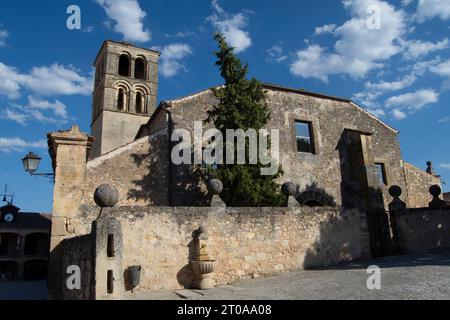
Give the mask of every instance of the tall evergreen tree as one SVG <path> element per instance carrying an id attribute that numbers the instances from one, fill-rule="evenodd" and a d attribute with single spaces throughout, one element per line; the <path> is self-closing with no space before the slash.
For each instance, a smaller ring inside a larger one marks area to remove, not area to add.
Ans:
<path id="1" fill-rule="evenodd" d="M 234 53 L 234 48 L 228 46 L 223 35 L 217 32 L 214 39 L 218 42 L 219 50 L 216 54 L 218 59 L 216 63 L 225 81 L 224 87 L 212 90 L 219 103 L 208 114 L 208 121 L 213 122 L 216 128 L 221 131 L 225 138 L 227 129 L 241 129 L 245 131 L 252 129 L 258 131 L 264 127 L 270 118 L 271 114 L 266 102 L 266 96 L 261 83 L 255 79 L 247 80 L 248 65 L 243 66 L 240 60 Z M 263 176 L 260 169 L 264 167 L 258 159 L 258 164 L 249 165 L 249 146 L 247 138 L 246 145 L 246 165 L 230 164 L 218 165 L 214 170 L 210 169 L 210 175 L 223 181 L 224 190 L 221 196 L 228 206 L 239 207 L 246 207 L 281 206 L 286 198 L 280 194 L 280 187 L 275 181 L 284 174 L 281 167 L 274 176 Z M 237 151 L 234 147 L 235 159 L 237 159 Z M 226 155 L 226 150 L 224 146 L 224 155 Z"/>

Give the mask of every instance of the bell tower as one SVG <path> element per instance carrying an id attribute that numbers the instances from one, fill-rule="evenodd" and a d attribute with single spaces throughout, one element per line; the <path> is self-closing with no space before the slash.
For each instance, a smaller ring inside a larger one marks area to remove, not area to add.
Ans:
<path id="1" fill-rule="evenodd" d="M 153 50 L 138 48 L 124 42 L 116 42 L 108 40 L 103 43 L 94 64 L 96 68 L 92 110 L 91 135 L 95 138 L 91 151 L 91 159 L 100 156 L 133 141 L 141 125 L 147 123 L 156 107 L 158 86 L 158 62 L 160 53 Z"/>

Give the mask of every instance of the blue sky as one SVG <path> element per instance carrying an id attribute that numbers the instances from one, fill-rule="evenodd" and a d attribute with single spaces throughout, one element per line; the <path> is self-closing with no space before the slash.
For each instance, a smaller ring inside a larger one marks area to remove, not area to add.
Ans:
<path id="1" fill-rule="evenodd" d="M 250 63 L 250 74 L 263 81 L 350 98 L 399 130 L 403 157 L 407 161 L 423 169 L 427 160 L 433 161 L 437 172 L 447 181 L 446 190 L 450 188 L 450 151 L 448 139 L 450 133 L 450 0 L 354 0 L 332 1 L 328 0 L 302 1 L 297 0 L 261 1 L 201 0 L 195 1 L 111 0 L 31 1 L 3 0 L 0 20 L 0 188 L 7 184 L 15 196 L 15 204 L 27 211 L 52 211 L 52 184 L 46 179 L 26 176 L 20 160 L 30 150 L 42 156 L 41 172 L 52 172 L 45 139 L 48 132 L 69 128 L 72 123 L 78 124 L 83 131 L 90 132 L 91 101 L 93 62 L 104 39 L 126 40 L 143 47 L 156 48 L 162 51 L 160 77 L 159 100 L 170 99 L 196 92 L 221 83 L 213 55 L 216 45 L 212 38 L 214 30 L 222 31 L 244 61 Z M 68 6 L 75 4 L 81 8 L 81 30 L 69 30 L 66 25 Z"/>

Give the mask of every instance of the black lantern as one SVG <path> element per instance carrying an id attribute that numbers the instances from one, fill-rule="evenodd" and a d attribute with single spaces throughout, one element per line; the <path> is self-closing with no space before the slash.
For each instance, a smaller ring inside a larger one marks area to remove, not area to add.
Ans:
<path id="1" fill-rule="evenodd" d="M 36 173 L 37 170 L 39 166 L 41 159 L 40 157 L 32 152 L 29 152 L 27 156 L 24 158 L 22 160 L 25 171 L 29 173 L 32 176 L 37 176 L 46 177 L 54 181 L 54 174 L 52 173 Z"/>
<path id="2" fill-rule="evenodd" d="M 26 172 L 30 173 L 30 175 L 33 175 L 36 171 L 38 168 L 41 158 L 37 155 L 32 152 L 30 152 L 26 157 L 22 159 L 23 165 Z"/>

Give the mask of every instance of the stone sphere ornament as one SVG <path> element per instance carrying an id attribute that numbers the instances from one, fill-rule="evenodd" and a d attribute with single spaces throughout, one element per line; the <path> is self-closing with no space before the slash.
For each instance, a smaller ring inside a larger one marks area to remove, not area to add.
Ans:
<path id="1" fill-rule="evenodd" d="M 94 200 L 97 205 L 102 208 L 107 208 L 114 207 L 117 203 L 119 200 L 119 194 L 118 190 L 114 187 L 108 184 L 103 184 L 98 187 L 95 191 L 94 196 Z"/>
<path id="2" fill-rule="evenodd" d="M 393 198 L 397 198 L 401 196 L 402 194 L 402 190 L 399 186 L 395 185 L 389 188 L 389 193 Z"/>
<path id="3" fill-rule="evenodd" d="M 217 179 L 210 179 L 207 184 L 208 192 L 213 195 L 219 195 L 223 190 L 223 184 L 221 180 Z"/>
<path id="4" fill-rule="evenodd" d="M 442 190 L 438 185 L 434 185 L 430 187 L 429 191 L 431 195 L 435 197 L 439 197 L 440 194 L 441 196 Z"/>
<path id="5" fill-rule="evenodd" d="M 295 184 L 291 182 L 285 182 L 282 186 L 282 193 L 286 196 L 294 196 L 296 193 L 297 189 Z"/>

